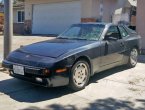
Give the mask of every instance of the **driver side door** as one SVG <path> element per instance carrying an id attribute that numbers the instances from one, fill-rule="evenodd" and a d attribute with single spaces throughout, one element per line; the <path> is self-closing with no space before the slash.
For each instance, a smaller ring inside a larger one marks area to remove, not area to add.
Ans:
<path id="1" fill-rule="evenodd" d="M 103 41 L 102 41 L 104 45 L 103 46 L 101 49 L 101 53 L 102 57 L 101 58 L 101 67 L 103 67 L 108 66 L 105 68 L 109 67 L 108 68 L 114 67 L 114 66 L 119 64 L 123 59 L 123 53 L 125 48 L 125 44 L 122 38 L 121 37 L 120 32 L 117 26 L 110 26 L 108 29 L 108 30 Z"/>

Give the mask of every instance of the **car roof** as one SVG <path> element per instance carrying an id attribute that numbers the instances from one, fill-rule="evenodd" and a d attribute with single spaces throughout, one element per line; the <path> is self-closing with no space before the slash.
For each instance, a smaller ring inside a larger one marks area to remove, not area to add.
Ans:
<path id="1" fill-rule="evenodd" d="M 115 25 L 113 23 L 109 23 L 101 22 L 88 22 L 84 23 L 78 23 L 81 24 L 92 24 L 105 25 L 109 25 L 110 26 L 111 25 Z"/>
<path id="2" fill-rule="evenodd" d="M 119 26 L 118 25 L 111 23 L 99 22 L 86 22 L 84 23 L 72 24 L 75 25 L 104 25 L 105 27 L 109 27 L 113 25 Z"/>

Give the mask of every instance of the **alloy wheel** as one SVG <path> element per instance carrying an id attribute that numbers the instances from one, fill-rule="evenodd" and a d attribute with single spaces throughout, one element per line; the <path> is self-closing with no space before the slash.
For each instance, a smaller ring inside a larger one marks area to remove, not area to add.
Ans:
<path id="1" fill-rule="evenodd" d="M 86 64 L 84 63 L 80 63 L 75 67 L 73 76 L 73 80 L 76 86 L 81 87 L 83 87 L 86 83 L 88 79 L 89 70 L 88 69 Z"/>
<path id="2" fill-rule="evenodd" d="M 135 66 L 137 63 L 138 56 L 138 52 L 137 49 L 133 49 L 131 52 L 130 58 L 130 62 L 132 66 Z"/>

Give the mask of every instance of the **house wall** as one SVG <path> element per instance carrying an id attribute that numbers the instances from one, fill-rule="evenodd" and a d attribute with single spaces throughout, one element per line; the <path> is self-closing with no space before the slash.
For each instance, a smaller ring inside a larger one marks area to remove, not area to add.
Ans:
<path id="1" fill-rule="evenodd" d="M 24 34 L 24 23 L 14 23 L 13 26 L 14 31 L 13 29 L 14 33 L 15 34 Z"/>
<path id="2" fill-rule="evenodd" d="M 13 9 L 13 22 L 16 23 L 17 23 L 17 9 Z"/>
<path id="3" fill-rule="evenodd" d="M 24 23 L 18 23 L 18 20 L 17 11 L 22 10 L 24 10 L 24 8 L 14 8 L 13 11 L 13 20 L 14 26 L 13 24 L 14 34 L 24 34 Z"/>
<path id="4" fill-rule="evenodd" d="M 27 32 L 27 30 L 30 31 L 27 29 L 31 29 L 32 25 L 33 6 L 33 4 L 40 4 L 53 3 L 66 2 L 77 1 L 81 1 L 81 21 L 84 22 L 96 22 L 97 18 L 98 20 L 100 16 L 100 0 L 25 0 L 25 26 L 24 26 Z M 115 9 L 121 7 L 126 0 L 103 0 L 103 21 L 106 22 L 111 22 L 112 20 L 113 13 L 115 12 Z M 119 2 L 121 3 L 118 3 Z"/>
<path id="5" fill-rule="evenodd" d="M 81 5 L 82 11 L 81 9 L 82 14 L 81 12 L 82 16 L 81 14 L 82 18 L 92 18 L 93 16 L 93 8 L 92 8 L 94 4 L 94 0 L 81 0 Z"/>
<path id="6" fill-rule="evenodd" d="M 128 23 L 129 25 L 130 21 L 130 14 L 131 4 L 127 1 L 129 0 L 117 0 L 119 1 L 115 1 L 117 2 L 114 10 L 113 11 L 113 16 L 112 21 L 113 23 L 117 23 L 121 21 L 127 24 Z"/>
<path id="7" fill-rule="evenodd" d="M 25 0 L 25 13 L 26 11 L 25 16 L 26 20 L 31 20 L 32 18 L 33 10 L 32 12 L 33 8 L 33 4 L 38 4 L 55 3 L 64 2 L 77 1 L 81 1 L 81 8 L 82 8 L 81 12 L 82 10 L 81 14 L 82 18 L 97 18 L 99 17 L 100 9 L 100 0 Z M 103 0 L 104 10 L 104 18 L 103 16 L 104 21 L 109 22 L 113 13 L 115 9 L 120 7 L 124 5 L 126 0 Z"/>
<path id="8" fill-rule="evenodd" d="M 137 19 L 136 17 L 137 21 L 136 20 L 137 28 L 137 32 L 141 35 L 142 39 L 142 49 L 145 50 L 145 11 L 144 13 L 145 9 L 145 0 L 138 0 L 137 3 L 138 7 L 137 5 Z M 144 52 L 145 54 L 145 51 Z"/>
<path id="9" fill-rule="evenodd" d="M 33 13 L 32 8 L 33 10 L 33 5 L 36 4 L 40 4 L 53 3 L 65 2 L 74 1 L 79 1 L 77 0 L 25 0 L 25 13 L 26 11 L 25 16 L 26 20 L 31 20 L 33 14 L 31 13 Z"/>
<path id="10" fill-rule="evenodd" d="M 65 2 L 78 1 L 80 0 L 25 0 L 25 21 L 24 26 L 25 34 L 31 34 L 32 27 L 32 23 L 33 9 L 33 5 L 38 4 L 43 4 L 54 3 Z"/>
<path id="11" fill-rule="evenodd" d="M 100 16 L 100 0 L 81 0 L 82 6 L 82 18 L 93 18 L 93 21 L 95 18 L 95 22 L 97 18 L 98 20 Z M 106 22 L 110 22 L 112 21 L 112 17 L 116 9 L 118 9 L 125 6 L 126 3 L 127 5 L 128 7 L 128 4 L 126 2 L 126 0 L 103 0 L 103 21 Z"/>
<path id="12" fill-rule="evenodd" d="M 104 3 L 104 12 L 103 21 L 107 22 L 111 22 L 112 20 L 113 12 L 114 14 L 115 10 L 118 6 L 117 2 L 118 4 L 117 0 L 106 0 Z"/>

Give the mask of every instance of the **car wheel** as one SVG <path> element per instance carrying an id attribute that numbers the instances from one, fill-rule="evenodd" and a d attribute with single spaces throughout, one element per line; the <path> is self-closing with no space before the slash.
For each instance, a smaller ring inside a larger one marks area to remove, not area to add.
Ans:
<path id="1" fill-rule="evenodd" d="M 85 61 L 77 61 L 79 62 L 75 63 L 71 70 L 70 82 L 69 86 L 72 90 L 77 91 L 84 89 L 87 84 L 88 84 L 90 76 L 90 69 L 89 64 Z"/>
<path id="2" fill-rule="evenodd" d="M 132 68 L 136 66 L 138 61 L 138 50 L 135 48 L 133 48 L 130 53 L 129 60 L 128 65 L 127 63 L 128 67 Z"/>

